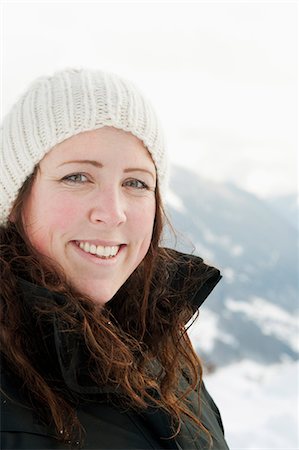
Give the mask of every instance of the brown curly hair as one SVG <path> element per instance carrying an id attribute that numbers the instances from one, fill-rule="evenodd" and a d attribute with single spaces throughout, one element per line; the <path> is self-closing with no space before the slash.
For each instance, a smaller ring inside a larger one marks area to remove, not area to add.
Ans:
<path id="1" fill-rule="evenodd" d="M 186 279 L 180 281 L 179 289 L 172 283 L 177 267 L 176 251 L 159 247 L 166 216 L 161 201 L 158 186 L 156 190 L 156 213 L 152 241 L 146 257 L 113 298 L 101 309 L 97 308 L 93 301 L 80 293 L 67 283 L 62 269 L 54 265 L 52 261 L 37 253 L 28 240 L 22 222 L 22 208 L 28 197 L 37 172 L 36 168 L 21 188 L 13 209 L 14 222 L 0 228 L 2 293 L 1 298 L 1 329 L 0 334 L 2 354 L 9 367 L 21 381 L 33 405 L 40 411 L 40 415 L 45 422 L 54 424 L 58 439 L 74 447 L 76 442 L 83 446 L 84 432 L 76 414 L 76 405 L 83 394 L 74 392 L 63 382 L 43 368 L 39 351 L 46 326 L 55 318 L 61 335 L 72 342 L 78 340 L 83 348 L 85 357 L 84 366 L 93 385 L 98 387 L 107 386 L 120 390 L 119 402 L 126 407 L 142 410 L 150 405 L 161 408 L 171 416 L 174 426 L 174 436 L 179 432 L 182 417 L 187 416 L 211 440 L 210 434 L 189 406 L 187 397 L 191 390 L 197 389 L 199 394 L 203 368 L 190 342 L 185 325 L 194 314 L 190 301 L 190 294 L 195 285 L 206 280 L 211 275 L 208 269 L 203 270 L 201 279 L 196 278 L 192 287 L 192 264 L 186 268 Z M 55 302 L 46 295 L 41 294 L 39 300 L 28 307 L 18 288 L 18 277 L 29 280 L 64 300 Z M 188 378 L 188 389 L 183 391 L 178 387 L 181 376 Z"/>

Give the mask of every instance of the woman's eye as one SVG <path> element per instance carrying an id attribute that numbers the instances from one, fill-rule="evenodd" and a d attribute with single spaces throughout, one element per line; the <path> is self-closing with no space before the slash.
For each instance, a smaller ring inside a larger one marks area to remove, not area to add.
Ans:
<path id="1" fill-rule="evenodd" d="M 137 179 L 131 179 L 125 182 L 126 186 L 128 186 L 137 189 L 149 189 L 148 185 L 144 182 Z"/>
<path id="2" fill-rule="evenodd" d="M 74 174 L 68 175 L 64 177 L 63 177 L 62 181 L 65 181 L 69 183 L 76 184 L 82 184 L 88 181 L 88 179 L 84 174 L 80 173 L 76 173 Z"/>

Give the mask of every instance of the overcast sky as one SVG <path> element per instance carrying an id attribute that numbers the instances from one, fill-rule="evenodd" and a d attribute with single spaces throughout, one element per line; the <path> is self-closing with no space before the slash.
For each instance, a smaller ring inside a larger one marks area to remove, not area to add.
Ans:
<path id="1" fill-rule="evenodd" d="M 155 106 L 165 129 L 170 157 L 173 163 L 183 165 L 210 179 L 222 181 L 227 180 L 262 197 L 281 195 L 297 191 L 297 163 L 298 117 L 297 107 L 298 47 L 297 35 L 298 23 L 297 2 L 244 1 L 230 2 L 223 1 L 191 2 L 112 2 L 107 2 L 12 2 L 1 2 L 2 37 L 1 42 L 1 68 L 2 114 L 6 113 L 12 104 L 34 78 L 68 66 L 96 68 L 115 72 L 134 81 Z"/>

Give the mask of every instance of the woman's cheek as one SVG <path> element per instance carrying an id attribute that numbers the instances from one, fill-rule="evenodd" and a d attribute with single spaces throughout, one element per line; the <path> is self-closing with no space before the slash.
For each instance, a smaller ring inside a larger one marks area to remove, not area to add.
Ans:
<path id="1" fill-rule="evenodd" d="M 73 226 L 78 218 L 82 217 L 82 207 L 80 202 L 68 198 L 64 199 L 58 198 L 60 199 L 51 199 L 51 205 L 52 207 L 48 209 L 48 220 L 52 227 L 52 231 L 72 231 L 70 228 Z"/>
<path id="2" fill-rule="evenodd" d="M 145 233 L 145 239 L 150 241 L 152 233 L 155 217 L 156 206 L 155 205 L 155 200 L 151 199 L 147 202 L 141 207 L 137 208 L 133 220 L 135 228 L 137 233 Z"/>
<path id="3" fill-rule="evenodd" d="M 58 251 L 57 244 L 66 236 L 75 236 L 75 231 L 74 227 L 75 223 L 75 217 L 78 217 L 78 209 L 74 206 L 67 203 L 60 203 L 56 205 L 52 203 L 47 209 L 43 208 L 45 214 L 39 215 L 38 221 L 35 222 L 34 226 L 28 229 L 30 241 L 37 250 L 43 254 L 48 256 L 52 256 L 53 251 Z"/>
<path id="4" fill-rule="evenodd" d="M 156 204 L 155 199 L 151 199 L 151 200 L 144 208 L 143 213 L 142 211 L 142 216 L 147 218 L 146 219 L 148 224 L 153 224 L 154 222 L 156 210 Z"/>

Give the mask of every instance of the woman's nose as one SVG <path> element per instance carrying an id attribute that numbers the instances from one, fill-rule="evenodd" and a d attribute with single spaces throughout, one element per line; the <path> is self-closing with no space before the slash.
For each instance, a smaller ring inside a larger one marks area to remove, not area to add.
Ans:
<path id="1" fill-rule="evenodd" d="M 115 187 L 110 187 L 106 188 L 99 189 L 93 198 L 92 203 L 90 210 L 90 218 L 91 222 L 96 223 L 104 223 L 110 226 L 117 226 L 126 221 L 125 203 L 121 193 Z"/>

